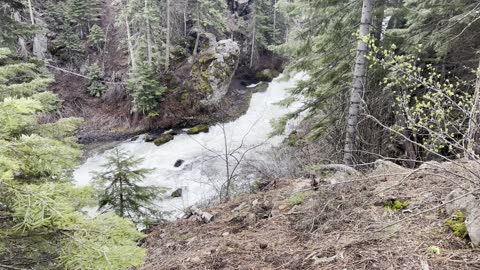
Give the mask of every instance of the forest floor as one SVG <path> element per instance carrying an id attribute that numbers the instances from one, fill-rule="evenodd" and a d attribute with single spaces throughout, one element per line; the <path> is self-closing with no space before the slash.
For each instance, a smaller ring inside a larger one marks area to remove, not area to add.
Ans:
<path id="1" fill-rule="evenodd" d="M 158 226 L 149 235 L 145 244 L 148 249 L 148 257 L 143 269 L 336 269 L 480 269 L 480 250 L 472 247 L 468 239 L 457 238 L 444 224 L 448 218 L 443 205 L 446 195 L 459 186 L 470 189 L 468 182 L 461 179 L 472 177 L 469 172 L 480 169 L 477 164 L 459 161 L 451 163 L 428 163 L 415 170 L 406 169 L 387 162 L 381 162 L 369 172 L 336 179 L 339 174 L 331 176 L 314 189 L 308 179 L 278 180 L 263 191 L 253 194 L 245 194 L 225 203 L 206 210 L 215 216 L 214 221 L 207 224 L 191 219 L 184 219 Z M 386 201 L 410 202 L 404 209 L 395 210 L 384 206 Z M 331 180 L 338 180 L 333 185 Z"/>

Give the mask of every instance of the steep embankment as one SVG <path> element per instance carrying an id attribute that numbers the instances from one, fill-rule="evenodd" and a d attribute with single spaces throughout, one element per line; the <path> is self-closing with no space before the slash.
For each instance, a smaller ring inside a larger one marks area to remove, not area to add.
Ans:
<path id="1" fill-rule="evenodd" d="M 263 191 L 250 195 L 241 196 L 230 202 L 206 210 L 215 216 L 213 222 L 205 224 L 193 218 L 159 226 L 150 233 L 146 243 L 148 250 L 148 259 L 143 269 L 344 269 L 480 269 L 479 249 L 472 249 L 468 240 L 458 238 L 443 224 L 447 218 L 442 203 L 449 192 L 456 187 L 459 177 L 471 177 L 470 169 L 478 169 L 478 164 L 462 163 L 466 169 L 459 169 L 458 163 L 429 163 L 415 170 L 409 170 L 387 162 L 377 162 L 374 171 L 364 175 L 343 176 L 337 173 L 312 189 L 309 180 L 283 180 L 272 183 Z M 463 184 L 463 188 L 468 188 L 468 184 Z"/>
<path id="2" fill-rule="evenodd" d="M 65 62 L 60 56 L 54 56 L 51 67 L 56 79 L 53 89 L 64 102 L 61 117 L 83 117 L 86 121 L 79 135 L 81 143 L 88 143 L 97 141 L 116 140 L 141 132 L 191 126 L 201 123 L 212 123 L 236 118 L 246 111 L 251 93 L 245 90 L 244 86 L 262 80 L 264 76 L 256 76 L 257 71 L 268 70 L 275 76 L 282 67 L 284 59 L 262 47 L 257 50 L 257 60 L 252 67 L 250 63 L 251 35 L 238 25 L 252 22 L 252 10 L 250 1 L 241 1 L 242 5 L 230 3 L 224 15 L 224 20 L 228 22 L 230 34 L 220 33 L 202 33 L 198 41 L 199 53 L 195 54 L 193 50 L 196 34 L 190 16 L 185 17 L 186 33 L 182 45 L 176 44 L 173 48 L 185 50 L 181 56 L 173 53 L 169 70 L 158 69 L 155 79 L 168 88 L 165 95 L 158 101 L 158 110 L 154 112 L 155 117 L 147 117 L 140 112 L 135 111 L 133 99 L 127 90 L 127 83 L 132 71 L 129 64 L 129 55 L 125 44 L 127 39 L 124 25 L 117 21 L 121 7 L 116 1 L 106 0 L 102 5 L 100 25 L 105 35 L 104 42 L 100 50 L 85 45 L 85 52 L 80 59 Z M 96 63 L 101 67 L 108 91 L 101 97 L 93 97 L 88 92 L 89 79 L 87 75 L 88 67 Z M 190 14 L 194 7 L 188 5 L 186 14 Z M 225 40 L 226 36 L 233 37 L 233 40 Z M 232 49 L 234 43 L 238 49 Z"/>

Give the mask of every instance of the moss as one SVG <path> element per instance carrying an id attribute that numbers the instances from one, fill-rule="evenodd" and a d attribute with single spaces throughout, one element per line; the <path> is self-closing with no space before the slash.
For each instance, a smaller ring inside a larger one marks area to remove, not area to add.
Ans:
<path id="1" fill-rule="evenodd" d="M 256 78 L 262 81 L 271 81 L 280 74 L 279 73 L 279 72 L 275 70 L 271 69 L 263 69 L 265 70 L 258 71 L 256 74 Z"/>
<path id="2" fill-rule="evenodd" d="M 164 134 L 162 135 L 153 141 L 156 146 L 159 146 L 164 144 L 174 139 L 174 136 L 171 134 Z"/>
<path id="3" fill-rule="evenodd" d="M 305 196 L 306 197 L 304 192 L 299 192 L 301 193 L 297 193 L 291 196 L 288 201 L 289 205 L 293 206 L 303 204 L 305 200 Z"/>
<path id="4" fill-rule="evenodd" d="M 431 246 L 427 248 L 426 252 L 430 254 L 439 254 L 441 253 L 441 249 L 437 246 Z"/>
<path id="5" fill-rule="evenodd" d="M 391 200 L 390 200 L 388 200 L 384 203 L 384 207 L 388 209 L 398 211 L 406 208 L 410 205 L 410 201 Z"/>
<path id="6" fill-rule="evenodd" d="M 204 132 L 202 133 L 207 133 L 209 130 L 209 126 L 206 124 L 200 124 L 202 125 L 198 125 L 191 128 L 187 131 L 187 134 L 194 135 L 194 134 L 198 134 Z"/>
<path id="7" fill-rule="evenodd" d="M 460 238 L 464 239 L 468 234 L 468 232 L 465 223 L 465 215 L 462 211 L 458 211 L 453 214 L 451 218 L 445 221 L 445 225 L 452 231 L 454 235 Z"/>

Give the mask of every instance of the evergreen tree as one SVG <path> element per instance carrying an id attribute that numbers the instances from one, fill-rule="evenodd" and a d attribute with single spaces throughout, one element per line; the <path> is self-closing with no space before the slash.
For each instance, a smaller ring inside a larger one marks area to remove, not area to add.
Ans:
<path id="1" fill-rule="evenodd" d="M 226 29 L 224 17 L 226 10 L 226 5 L 225 1 L 221 0 L 195 0 L 193 4 L 195 9 L 192 12 L 192 17 L 194 25 L 193 31 L 196 32 L 196 39 L 194 51 L 195 55 L 198 51 L 198 47 L 199 39 L 202 34 L 206 32 L 211 32 L 221 36 Z"/>
<path id="2" fill-rule="evenodd" d="M 88 40 L 91 46 L 96 48 L 99 52 L 101 50 L 101 46 L 104 44 L 105 40 L 104 33 L 101 27 L 96 24 L 90 29 L 90 32 L 88 36 Z"/>
<path id="3" fill-rule="evenodd" d="M 152 170 L 138 167 L 143 162 L 143 158 L 137 158 L 115 147 L 111 155 L 107 156 L 107 162 L 101 166 L 105 169 L 99 172 L 94 172 L 94 181 L 99 190 L 103 190 L 100 196 L 99 203 L 99 210 L 106 212 L 113 211 L 122 217 L 127 217 L 137 222 L 150 222 L 160 219 L 159 212 L 152 208 L 154 201 L 158 199 L 163 190 L 153 186 L 143 186 L 139 185 Z"/>
<path id="4" fill-rule="evenodd" d="M 158 81 L 156 77 L 155 70 L 151 67 L 146 64 L 142 63 L 138 67 L 132 74 L 128 82 L 128 89 L 130 93 L 134 99 L 134 103 L 138 111 L 148 116 L 153 117 L 157 115 L 156 109 L 158 110 L 161 99 L 164 95 L 167 89 Z"/>
<path id="5" fill-rule="evenodd" d="M 97 64 L 94 64 L 89 67 L 88 74 L 89 80 L 89 84 L 88 88 L 89 94 L 95 97 L 100 97 L 104 94 L 107 89 L 107 87 L 103 81 L 103 77 L 102 72 L 100 68 Z"/>
<path id="6" fill-rule="evenodd" d="M 136 246 L 136 242 L 145 236 L 138 232 L 130 221 L 121 218 L 111 213 L 90 217 L 81 209 L 94 203 L 94 192 L 90 187 L 78 188 L 72 184 L 72 172 L 78 164 L 81 154 L 80 147 L 76 144 L 75 133 L 82 121 L 77 118 L 69 118 L 46 124 L 39 124 L 38 120 L 43 114 L 57 110 L 60 103 L 57 97 L 52 93 L 45 91 L 45 87 L 31 87 L 30 83 L 40 78 L 47 78 L 34 63 L 23 63 L 14 57 L 8 49 L 0 49 L 0 85 L 2 90 L 16 84 L 12 91 L 4 92 L 0 104 L 0 253 L 3 267 L 14 269 L 124 269 L 141 265 L 146 251 Z"/>

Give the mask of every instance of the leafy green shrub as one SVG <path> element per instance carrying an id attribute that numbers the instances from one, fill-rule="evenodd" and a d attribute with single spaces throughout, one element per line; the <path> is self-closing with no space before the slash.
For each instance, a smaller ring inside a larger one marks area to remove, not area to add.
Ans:
<path id="1" fill-rule="evenodd" d="M 299 205 L 304 203 L 306 197 L 304 192 L 300 192 L 291 196 L 288 201 L 291 206 Z"/>

